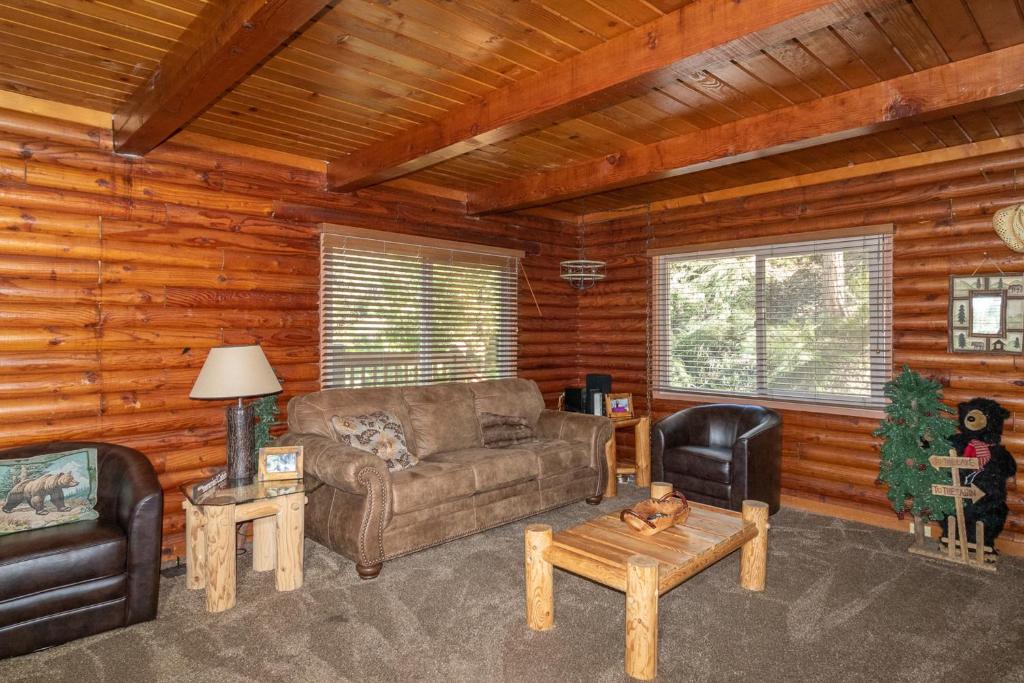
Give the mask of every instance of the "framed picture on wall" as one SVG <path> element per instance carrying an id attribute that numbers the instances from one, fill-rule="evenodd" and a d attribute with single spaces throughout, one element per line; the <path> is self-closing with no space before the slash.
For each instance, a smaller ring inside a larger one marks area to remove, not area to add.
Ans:
<path id="1" fill-rule="evenodd" d="M 965 276 L 951 276 L 949 287 L 949 328 L 948 350 L 953 353 L 1020 354 L 1024 351 L 1024 273 L 996 273 Z"/>

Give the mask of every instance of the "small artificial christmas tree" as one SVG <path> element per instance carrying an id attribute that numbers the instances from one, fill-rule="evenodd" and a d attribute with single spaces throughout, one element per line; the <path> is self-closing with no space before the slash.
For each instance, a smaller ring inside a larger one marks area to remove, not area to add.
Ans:
<path id="1" fill-rule="evenodd" d="M 917 524 L 915 529 L 922 529 L 920 521 L 941 520 L 954 513 L 954 501 L 952 497 L 932 495 L 931 484 L 951 484 L 949 469 L 938 470 L 930 465 L 929 458 L 934 455 L 947 456 L 951 447 L 949 439 L 957 430 L 957 423 L 942 414 L 955 412 L 941 402 L 940 384 L 926 378 L 904 366 L 902 373 L 885 385 L 885 395 L 891 401 L 885 410 L 887 417 L 873 434 L 884 439 L 882 447 L 879 480 L 889 486 L 887 495 L 898 517 L 902 519 L 906 510 L 911 511 Z"/>

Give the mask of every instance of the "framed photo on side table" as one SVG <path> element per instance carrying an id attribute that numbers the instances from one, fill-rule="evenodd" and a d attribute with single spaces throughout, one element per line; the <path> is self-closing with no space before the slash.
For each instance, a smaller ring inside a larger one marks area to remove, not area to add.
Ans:
<path id="1" fill-rule="evenodd" d="M 633 398 L 631 393 L 610 393 L 605 396 L 605 407 L 606 416 L 612 419 L 627 419 L 633 417 Z"/>
<path id="2" fill-rule="evenodd" d="M 259 449 L 258 464 L 258 481 L 264 481 L 301 479 L 303 475 L 303 446 L 266 447 Z"/>

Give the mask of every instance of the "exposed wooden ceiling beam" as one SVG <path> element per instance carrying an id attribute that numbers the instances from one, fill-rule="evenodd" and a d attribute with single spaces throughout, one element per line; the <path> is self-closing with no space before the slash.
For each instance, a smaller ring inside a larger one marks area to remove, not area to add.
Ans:
<path id="1" fill-rule="evenodd" d="M 185 30 L 176 45 L 167 53 L 150 79 L 136 90 L 113 115 L 114 148 L 120 153 L 141 155 L 147 153 L 197 116 L 279 47 L 328 4 L 329 0 L 230 0 L 208 3 Z"/>
<path id="2" fill-rule="evenodd" d="M 796 149 L 801 149 L 894 127 L 906 119 L 947 115 L 963 108 L 991 105 L 1024 97 L 1024 45 L 1019 45 L 714 127 L 529 176 L 519 180 L 470 193 L 467 210 L 473 214 L 500 212 L 536 206 L 723 166 Z"/>
<path id="3" fill-rule="evenodd" d="M 651 202 L 649 208 L 646 203 L 580 215 L 580 222 L 589 225 L 643 216 L 650 210 L 653 215 L 684 208 L 820 185 L 859 178 L 1004 152 L 1024 149 L 1024 133 L 1007 136 L 872 161 L 867 161 L 825 170 L 708 191 Z M 558 207 L 537 207 L 525 211 L 558 210 Z"/>
<path id="4" fill-rule="evenodd" d="M 696 72 L 718 62 L 746 56 L 757 50 L 824 27 L 865 11 L 895 4 L 892 0 L 698 0 L 575 56 L 448 112 L 443 119 L 419 126 L 341 158 L 332 159 L 328 171 L 328 188 L 337 191 L 351 191 L 397 177 L 524 133 L 649 91 L 672 80 L 675 74 Z"/>

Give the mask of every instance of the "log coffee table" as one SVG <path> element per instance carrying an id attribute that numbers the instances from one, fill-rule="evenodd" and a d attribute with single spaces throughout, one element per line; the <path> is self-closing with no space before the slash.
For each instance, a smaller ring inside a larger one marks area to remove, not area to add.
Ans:
<path id="1" fill-rule="evenodd" d="M 744 501 L 741 513 L 693 503 L 687 521 L 651 536 L 642 536 L 631 529 L 614 514 L 603 515 L 553 535 L 549 525 L 529 525 L 525 533 L 526 609 L 528 627 L 542 632 L 553 627 L 553 566 L 580 575 L 626 594 L 625 617 L 625 670 L 633 678 L 649 680 L 656 676 L 657 660 L 658 600 L 660 596 L 741 547 L 740 585 L 747 590 L 758 591 L 764 590 L 767 549 L 768 505 L 757 501 Z"/>

